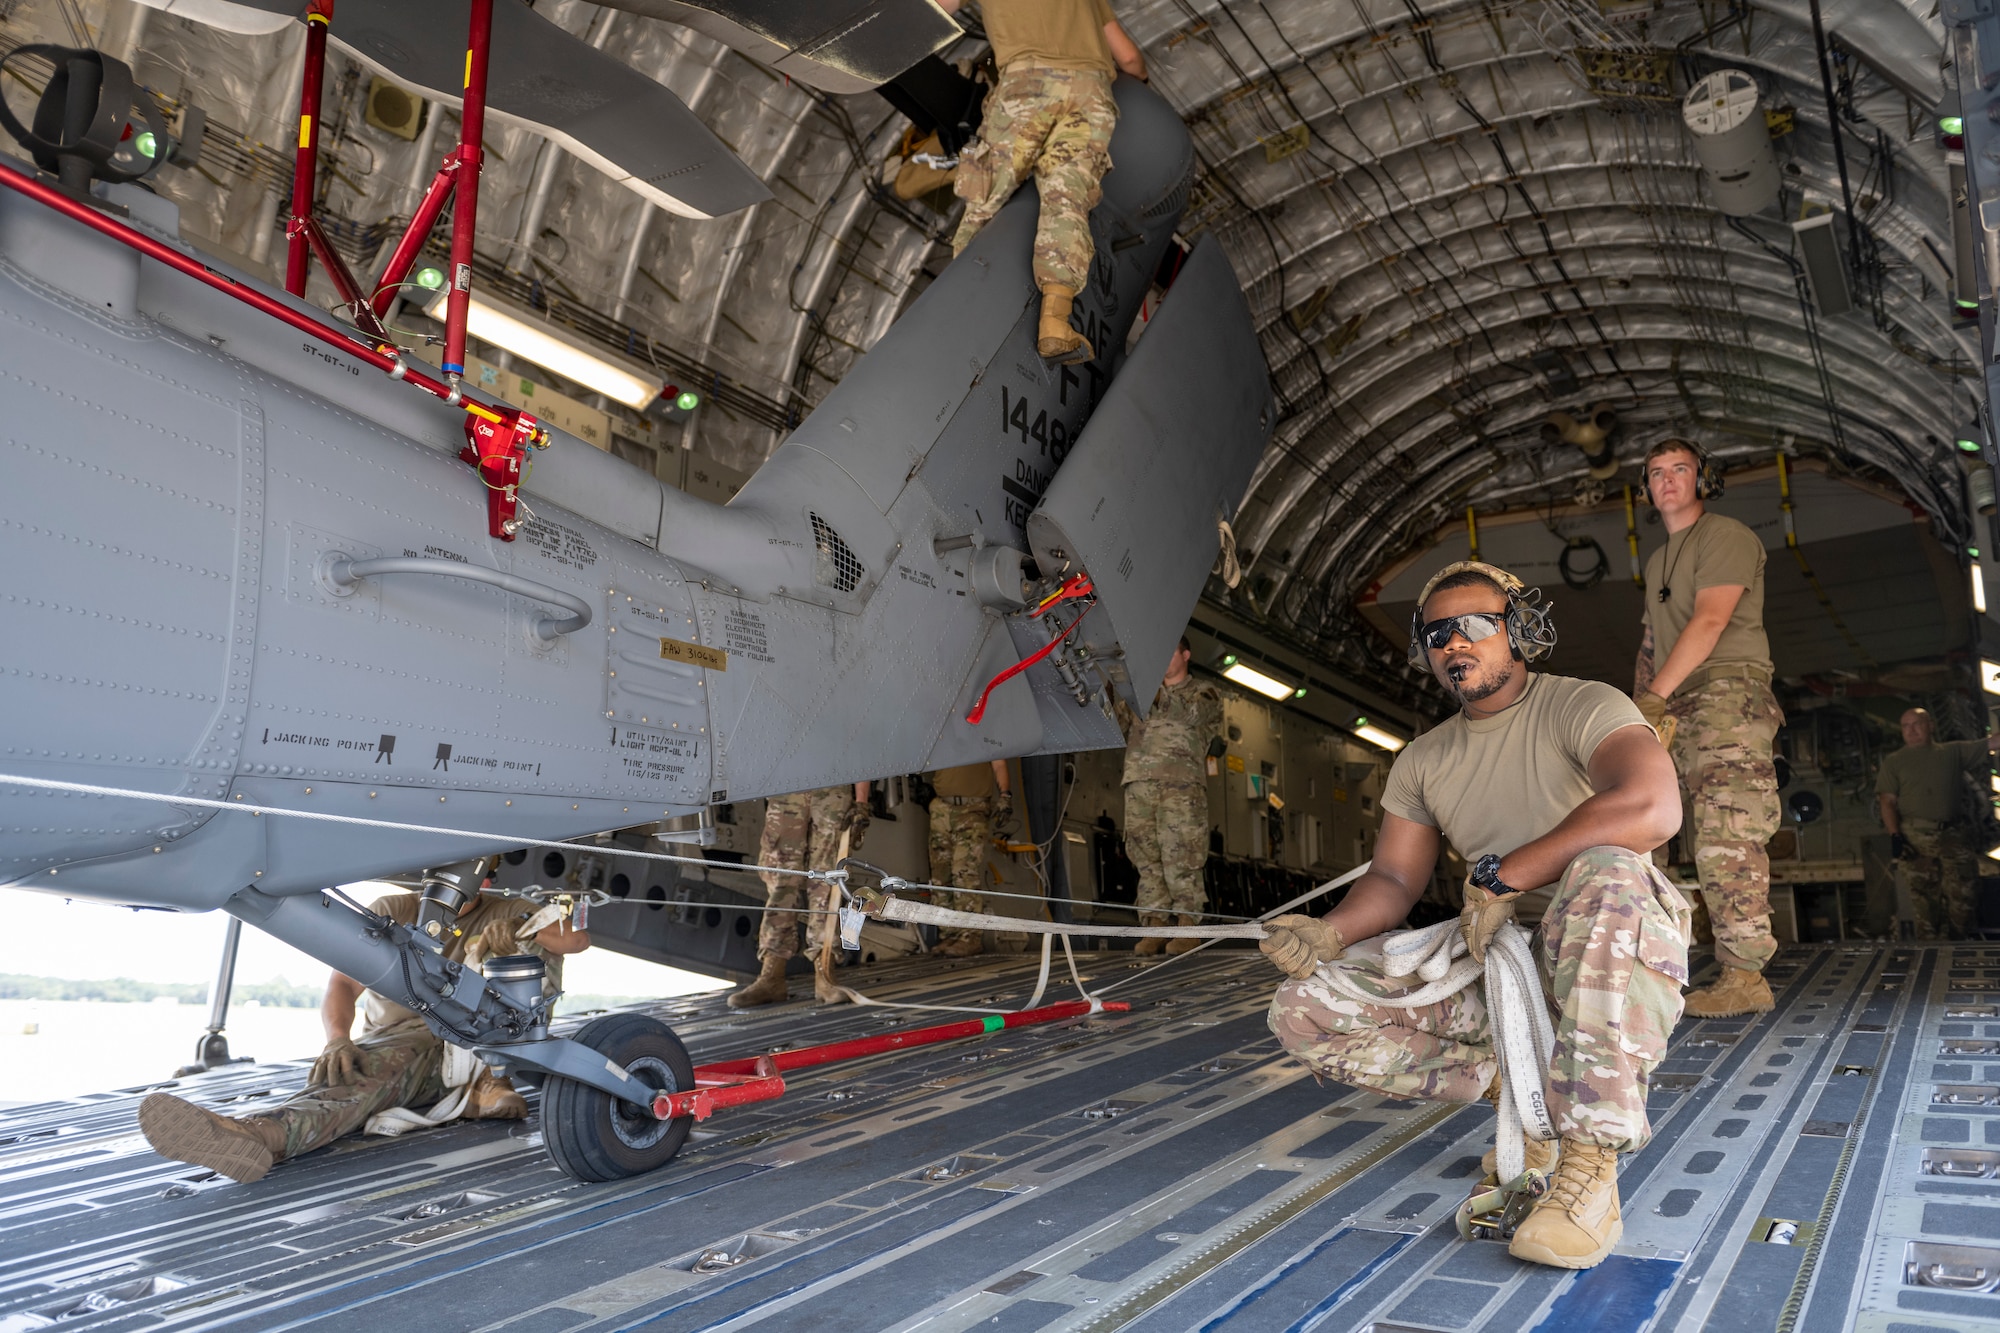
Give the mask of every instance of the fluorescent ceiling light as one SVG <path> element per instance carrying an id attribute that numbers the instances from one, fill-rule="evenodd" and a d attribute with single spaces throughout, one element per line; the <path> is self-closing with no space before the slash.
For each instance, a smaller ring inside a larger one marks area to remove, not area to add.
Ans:
<path id="1" fill-rule="evenodd" d="M 1975 611 L 1984 615 L 1988 609 L 1982 567 L 1977 561 L 1970 565 L 1972 600 Z"/>
<path id="2" fill-rule="evenodd" d="M 1285 700 L 1293 697 L 1294 687 L 1256 670 L 1238 661 L 1228 664 L 1223 671 L 1224 677 L 1259 693 L 1273 700 Z"/>
<path id="3" fill-rule="evenodd" d="M 1986 659 L 1981 659 L 1980 670 L 1983 690 L 1988 693 L 2000 695 L 2000 664 Z"/>
<path id="4" fill-rule="evenodd" d="M 466 330 L 473 336 L 523 358 L 577 384 L 603 394 L 636 410 L 642 410 L 656 398 L 661 387 L 659 379 L 640 368 L 628 366 L 582 346 L 569 332 L 547 324 L 524 312 L 505 307 L 476 293 L 470 299 Z M 429 308 L 433 318 L 442 319 L 446 293 L 440 292 Z"/>
<path id="5" fill-rule="evenodd" d="M 1406 740 L 1372 724 L 1363 722 L 1354 728 L 1354 734 L 1366 741 L 1392 753 L 1397 752 L 1407 744 Z"/>

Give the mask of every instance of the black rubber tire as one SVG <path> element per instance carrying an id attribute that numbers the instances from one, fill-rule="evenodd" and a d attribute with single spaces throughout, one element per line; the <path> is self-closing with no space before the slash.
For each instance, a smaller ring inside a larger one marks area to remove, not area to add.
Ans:
<path id="1" fill-rule="evenodd" d="M 679 1153 L 693 1124 L 690 1117 L 656 1122 L 648 1109 L 636 1108 L 584 1083 L 551 1074 L 545 1081 L 540 1105 L 545 1146 L 556 1165 L 573 1178 L 588 1182 L 606 1182 L 640 1175 L 662 1166 Z M 617 1062 L 645 1084 L 670 1091 L 685 1091 L 694 1088 L 693 1064 L 682 1043 L 666 1025 L 644 1014 L 616 1013 L 597 1017 L 573 1034 L 573 1039 Z"/>

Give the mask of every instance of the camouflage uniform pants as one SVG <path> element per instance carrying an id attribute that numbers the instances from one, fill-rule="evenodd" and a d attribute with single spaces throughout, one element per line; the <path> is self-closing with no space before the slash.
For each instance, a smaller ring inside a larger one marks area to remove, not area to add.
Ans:
<path id="1" fill-rule="evenodd" d="M 797 869 L 833 870 L 839 860 L 839 838 L 852 824 L 856 809 L 851 787 L 840 786 L 770 798 L 767 807 L 759 854 L 759 864 Z M 802 909 L 812 914 L 831 912 L 835 906 L 833 886 L 801 876 L 762 873 L 767 892 L 767 909 L 763 920 L 758 939 L 758 958 L 788 959 L 798 954 L 801 922 L 806 927 L 808 956 L 818 956 L 819 933 L 828 919 L 822 915 L 798 915 Z M 851 841 L 849 852 L 858 851 L 858 838 Z"/>
<path id="2" fill-rule="evenodd" d="M 1645 1103 L 1649 1074 L 1662 1058 L 1682 1005 L 1690 908 L 1651 861 L 1622 848 L 1603 846 L 1586 850 L 1569 865 L 1535 934 L 1536 958 L 1555 1016 L 1555 1046 L 1548 1074 L 1550 1111 L 1560 1136 L 1629 1152 L 1643 1147 L 1651 1134 Z M 1279 986 L 1268 1019 L 1284 1048 L 1317 1074 L 1394 1097 L 1471 1103 L 1481 1097 L 1498 1070 L 1487 1011 L 1478 986 L 1421 1009 L 1398 1009 L 1354 1000 L 1317 976 Z M 1393 997 L 1407 989 L 1381 973 L 1379 944 L 1364 940 L 1331 966 L 1373 994 Z"/>
<path id="3" fill-rule="evenodd" d="M 1972 881 L 1975 874 L 1972 849 L 1963 826 L 1907 818 L 1901 821 L 1901 831 L 1916 855 L 1901 862 L 1920 936 L 1960 939 L 1969 938 L 1976 923 Z"/>
<path id="4" fill-rule="evenodd" d="M 1206 909 L 1206 888 L 1203 873 L 1209 852 L 1209 826 L 1206 784 L 1141 780 L 1124 785 L 1125 814 L 1124 835 L 1127 851 L 1140 876 L 1136 902 L 1141 912 L 1196 914 Z"/>
<path id="5" fill-rule="evenodd" d="M 1094 250 L 1087 216 L 1101 197 L 1100 180 L 1110 166 L 1109 143 L 1118 116 L 1108 76 L 1098 71 L 1056 69 L 1018 61 L 1009 64 L 985 99 L 980 138 L 961 152 L 953 190 L 968 202 L 953 243 L 954 255 L 964 250 L 1032 172 L 1039 196 L 1040 210 L 1033 256 L 1033 270 L 1038 289 L 1057 283 L 1080 292 L 1087 287 Z"/>
<path id="6" fill-rule="evenodd" d="M 1719 961 L 1741 968 L 1761 970 L 1777 950 L 1770 924 L 1768 842 L 1779 827 L 1781 815 L 1771 747 L 1784 716 L 1766 684 L 1746 676 L 1724 676 L 1674 694 L 1667 708 L 1678 724 L 1672 750 L 1682 789 L 1692 808 L 1691 832 L 1698 876 L 1714 932 Z"/>
<path id="7" fill-rule="evenodd" d="M 954 885 L 967 892 L 939 894 L 939 905 L 954 910 L 976 913 L 986 910 L 982 895 L 971 890 L 982 887 L 987 850 L 991 842 L 992 798 L 973 798 L 956 805 L 948 797 L 934 797 L 929 809 L 929 872 L 933 883 Z M 977 930 L 940 928 L 940 942 L 981 935 Z"/>
<path id="8" fill-rule="evenodd" d="M 351 1085 L 312 1085 L 275 1107 L 244 1118 L 278 1120 L 285 1129 L 285 1147 L 280 1159 L 289 1159 L 315 1150 L 361 1129 L 372 1115 L 397 1106 L 427 1110 L 446 1095 L 442 1072 L 443 1042 L 419 1019 L 410 1019 L 355 1042 L 361 1053 L 362 1074 Z"/>

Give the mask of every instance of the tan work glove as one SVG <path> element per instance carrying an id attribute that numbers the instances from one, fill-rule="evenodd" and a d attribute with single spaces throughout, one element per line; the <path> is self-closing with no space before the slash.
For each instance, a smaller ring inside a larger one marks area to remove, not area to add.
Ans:
<path id="1" fill-rule="evenodd" d="M 1464 887 L 1464 901 L 1460 921 L 1461 934 L 1473 959 L 1483 966 L 1489 944 L 1502 923 L 1513 920 L 1520 895 L 1516 893 L 1497 895 L 1473 884 L 1468 877 Z"/>
<path id="2" fill-rule="evenodd" d="M 479 968 L 488 958 L 518 954 L 523 950 L 515 935 L 520 923 L 517 919 L 508 918 L 491 921 L 482 929 L 481 933 L 468 944 L 463 957 L 469 967 Z"/>
<path id="3" fill-rule="evenodd" d="M 340 1037 L 328 1043 L 310 1070 L 308 1086 L 340 1087 L 352 1085 L 362 1074 L 362 1052 L 350 1038 Z"/>
<path id="4" fill-rule="evenodd" d="M 1634 695 L 1634 701 L 1647 724 L 1653 728 L 1662 746 L 1671 748 L 1678 722 L 1668 713 L 1668 700 L 1649 690 Z"/>
<path id="5" fill-rule="evenodd" d="M 1337 960 L 1344 953 L 1345 941 L 1338 930 L 1319 918 L 1298 914 L 1284 914 L 1264 923 L 1265 937 L 1259 941 L 1259 947 L 1279 969 L 1294 979 L 1303 979 L 1312 975 L 1319 963 Z"/>

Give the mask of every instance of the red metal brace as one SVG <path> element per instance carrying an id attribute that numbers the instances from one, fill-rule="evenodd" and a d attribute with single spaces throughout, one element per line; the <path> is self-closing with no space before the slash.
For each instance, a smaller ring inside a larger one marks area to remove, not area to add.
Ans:
<path id="1" fill-rule="evenodd" d="M 511 543 L 519 528 L 518 493 L 528 449 L 548 448 L 550 434 L 533 416 L 515 408 L 503 406 L 487 407 L 465 399 L 467 445 L 459 457 L 473 467 L 488 490 L 489 535 Z"/>
<path id="2" fill-rule="evenodd" d="M 441 367 L 448 382 L 456 386 L 464 371 L 466 331 L 470 305 L 479 178 L 483 160 L 483 135 L 492 22 L 493 0 L 471 0 L 461 119 L 461 132 L 454 206 L 444 352 Z"/>
<path id="3" fill-rule="evenodd" d="M 381 342 L 389 341 L 388 332 L 343 258 L 335 251 L 313 214 L 326 42 L 335 0 L 311 0 L 306 16 L 307 28 L 291 206 L 286 228 L 288 245 L 285 286 L 294 296 L 305 296 L 310 258 L 316 255 L 360 329 Z"/>

